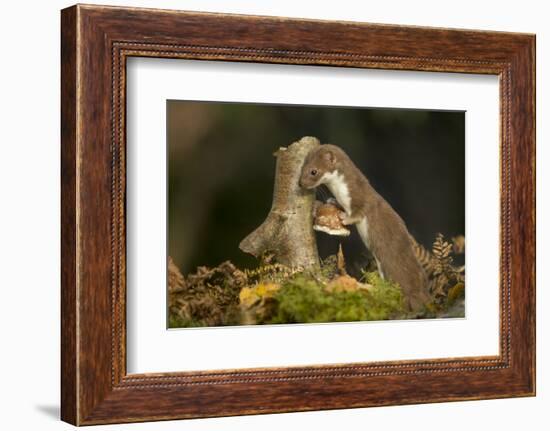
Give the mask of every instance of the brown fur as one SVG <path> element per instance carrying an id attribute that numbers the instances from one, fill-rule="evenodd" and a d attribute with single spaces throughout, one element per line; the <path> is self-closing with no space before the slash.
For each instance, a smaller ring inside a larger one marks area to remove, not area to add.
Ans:
<path id="1" fill-rule="evenodd" d="M 343 217 L 344 224 L 356 224 L 360 222 L 366 217 L 368 226 L 366 244 L 377 260 L 382 276 L 399 284 L 403 291 L 409 310 L 418 311 L 430 300 L 427 277 L 415 254 L 414 241 L 410 235 L 403 220 L 383 197 L 377 193 L 366 178 L 342 149 L 333 145 L 325 144 L 312 151 L 307 157 L 303 167 L 300 183 L 303 187 L 310 189 L 323 183 L 322 178 L 323 174 L 336 171 L 343 176 L 348 188 L 351 200 L 350 205 L 351 211 Z M 343 202 L 338 203 L 343 206 Z"/>

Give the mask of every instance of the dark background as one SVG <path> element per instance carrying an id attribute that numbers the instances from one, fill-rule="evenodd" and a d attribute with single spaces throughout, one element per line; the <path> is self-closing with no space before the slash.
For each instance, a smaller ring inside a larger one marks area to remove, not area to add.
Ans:
<path id="1" fill-rule="evenodd" d="M 374 188 L 388 201 L 404 220 L 413 236 L 426 247 L 430 247 L 438 231 L 448 237 L 465 233 L 465 112 L 306 106 L 174 101 L 167 101 L 168 137 L 168 252 L 185 275 L 202 265 L 213 266 L 229 259 L 239 267 L 254 267 L 257 261 L 238 249 L 239 242 L 265 219 L 271 206 L 275 167 L 274 151 L 306 136 L 316 136 L 323 143 L 331 143 L 342 147 L 370 181 Z M 353 228 L 352 235 L 341 240 L 349 269 L 354 272 L 367 263 L 369 256 Z M 318 247 L 321 257 L 336 253 L 340 239 L 317 232 Z"/>

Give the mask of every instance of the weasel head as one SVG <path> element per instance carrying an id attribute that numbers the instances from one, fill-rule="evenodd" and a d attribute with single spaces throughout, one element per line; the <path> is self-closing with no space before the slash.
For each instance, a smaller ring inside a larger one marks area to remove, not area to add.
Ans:
<path id="1" fill-rule="evenodd" d="M 302 168 L 299 182 L 301 187 L 308 189 L 312 189 L 319 186 L 319 185 L 326 184 L 330 177 L 337 169 L 337 155 L 338 151 L 343 151 L 333 145 L 326 144 L 320 146 L 309 153 Z"/>

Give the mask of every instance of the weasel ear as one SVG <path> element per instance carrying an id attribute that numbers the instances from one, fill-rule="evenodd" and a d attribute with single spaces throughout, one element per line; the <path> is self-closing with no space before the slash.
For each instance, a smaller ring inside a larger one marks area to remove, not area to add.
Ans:
<path id="1" fill-rule="evenodd" d="M 327 150 L 323 153 L 323 157 L 325 161 L 332 165 L 335 161 L 335 157 L 334 153 L 331 150 Z"/>

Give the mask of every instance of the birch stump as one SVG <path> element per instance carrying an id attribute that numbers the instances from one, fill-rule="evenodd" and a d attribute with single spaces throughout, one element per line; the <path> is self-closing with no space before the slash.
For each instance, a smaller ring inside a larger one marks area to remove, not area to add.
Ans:
<path id="1" fill-rule="evenodd" d="M 241 250 L 258 258 L 266 253 L 271 254 L 276 262 L 291 267 L 300 267 L 306 269 L 319 267 L 319 258 L 313 226 L 313 208 L 315 200 L 315 191 L 301 188 L 299 182 L 302 166 L 306 157 L 310 151 L 320 145 L 319 139 L 312 137 L 304 137 L 286 148 L 282 147 L 275 153 L 276 159 L 276 171 L 272 207 L 265 221 L 255 230 L 240 242 L 239 246 Z"/>

